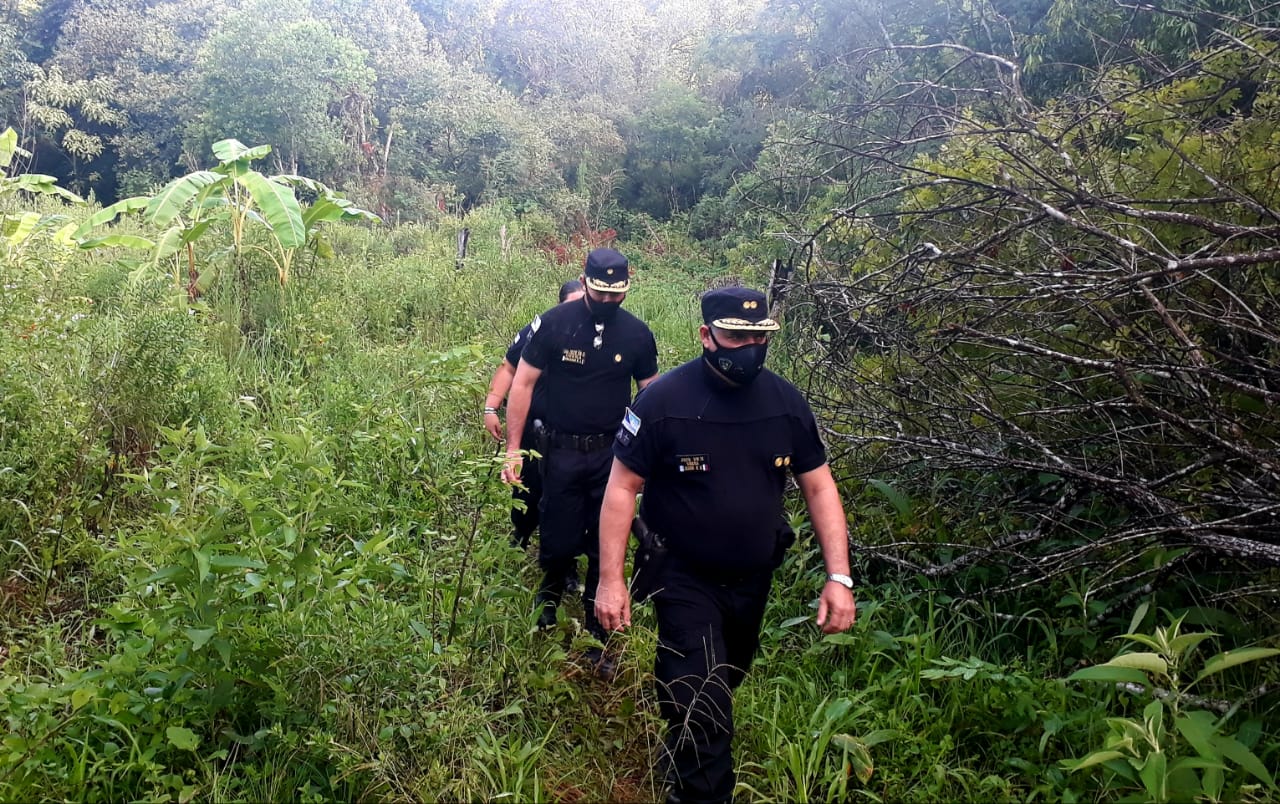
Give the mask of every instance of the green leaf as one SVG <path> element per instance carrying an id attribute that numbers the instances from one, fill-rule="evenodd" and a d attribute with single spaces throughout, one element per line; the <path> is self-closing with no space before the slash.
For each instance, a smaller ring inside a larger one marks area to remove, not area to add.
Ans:
<path id="1" fill-rule="evenodd" d="M 1176 729 L 1193 749 L 1203 758 L 1217 759 L 1219 755 L 1212 742 L 1216 732 L 1213 716 L 1207 712 L 1198 710 L 1179 714 L 1174 723 Z"/>
<path id="2" fill-rule="evenodd" d="M 1229 736 L 1219 736 L 1214 739 L 1214 745 L 1221 755 L 1234 762 L 1273 789 L 1276 785 L 1272 775 L 1259 759 L 1240 742 Z"/>
<path id="3" fill-rule="evenodd" d="M 1149 683 L 1148 677 L 1137 669 L 1105 665 L 1099 665 L 1077 671 L 1067 678 L 1068 681 L 1077 681 L 1081 680 L 1120 683 L 1135 683 L 1144 685 Z"/>
<path id="4" fill-rule="evenodd" d="M 16 246 L 28 238 L 40 222 L 43 215 L 36 212 L 27 212 L 15 217 L 7 216 L 3 219 L 3 226 L 2 230 L 5 237 L 12 246 Z"/>
<path id="5" fill-rule="evenodd" d="M 1094 752 L 1079 760 L 1064 760 L 1061 764 L 1064 769 L 1073 772 L 1081 770 L 1106 762 L 1116 759 L 1120 759 L 1125 756 L 1121 752 L 1112 750 L 1103 750 Z"/>
<path id="6" fill-rule="evenodd" d="M 83 199 L 67 190 L 57 185 L 57 179 L 52 176 L 41 174 L 23 174 L 13 178 L 18 189 L 31 193 L 56 195 L 74 203 L 84 203 Z"/>
<path id="7" fill-rule="evenodd" d="M 197 580 L 200 581 L 207 579 L 210 573 L 210 556 L 208 552 L 204 550 L 193 550 L 193 554 L 197 565 Z"/>
<path id="8" fill-rule="evenodd" d="M 224 164 L 240 160 L 251 161 L 265 157 L 271 152 L 271 145 L 262 145 L 251 148 L 247 147 L 237 139 L 229 138 L 214 143 L 211 148 L 215 156 Z"/>
<path id="9" fill-rule="evenodd" d="M 170 744 L 181 750 L 194 751 L 199 746 L 200 738 L 191 730 L 185 727 L 171 726 L 166 729 L 166 735 Z"/>
<path id="10" fill-rule="evenodd" d="M 113 221 L 122 214 L 146 208 L 151 199 L 145 196 L 136 196 L 123 199 L 100 210 L 92 215 L 77 228 L 73 236 L 77 239 L 83 238 L 92 230 Z"/>
<path id="11" fill-rule="evenodd" d="M 804 623 L 812 619 L 808 614 L 800 616 L 789 618 L 783 621 L 779 627 L 785 629 Z"/>
<path id="12" fill-rule="evenodd" d="M 211 171 L 197 171 L 171 182 L 149 201 L 143 216 L 150 222 L 161 227 L 166 227 L 183 212 L 188 203 L 200 193 L 215 184 L 226 181 L 225 177 Z"/>
<path id="13" fill-rule="evenodd" d="M 1131 668 L 1163 676 L 1168 674 L 1168 665 L 1164 658 L 1154 653 L 1129 653 L 1115 657 L 1101 666 L 1108 667 Z"/>
<path id="14" fill-rule="evenodd" d="M 155 243 L 147 238 L 136 235 L 126 234 L 113 234 L 80 241 L 79 246 L 85 250 L 106 247 L 119 247 L 143 250 L 149 250 L 155 247 Z"/>
<path id="15" fill-rule="evenodd" d="M 867 481 L 867 485 L 881 493 L 890 503 L 903 521 L 909 520 L 913 507 L 909 498 L 900 492 L 886 481 L 876 478 Z"/>
<path id="16" fill-rule="evenodd" d="M 257 569 L 262 569 L 267 566 L 264 562 L 248 557 L 240 555 L 214 555 L 209 560 L 209 566 L 214 569 L 221 570 L 242 568 Z"/>
<path id="17" fill-rule="evenodd" d="M 247 172 L 236 180 L 247 188 L 264 216 L 283 249 L 297 249 L 306 243 L 306 231 L 303 224 L 301 207 L 291 187 L 269 180 L 258 172 Z"/>
<path id="18" fill-rule="evenodd" d="M 1173 655 L 1177 656 L 1181 656 L 1205 640 L 1218 636 L 1218 634 L 1211 632 L 1192 632 L 1194 633 L 1182 634 L 1173 639 L 1170 644 Z"/>
<path id="19" fill-rule="evenodd" d="M 1144 602 L 1139 605 L 1131 619 L 1130 625 L 1128 629 L 1129 632 L 1134 632 L 1138 629 L 1148 613 L 1150 606 L 1150 602 Z"/>
<path id="20" fill-rule="evenodd" d="M 181 226 L 174 226 L 164 231 L 157 243 L 153 257 L 153 263 L 156 264 L 178 252 L 185 245 L 184 230 Z"/>
<path id="21" fill-rule="evenodd" d="M 15 154 L 19 152 L 17 145 L 18 139 L 17 134 L 14 128 L 8 126 L 3 133 L 0 133 L 0 169 L 7 169 L 10 165 Z"/>
<path id="22" fill-rule="evenodd" d="M 184 630 L 190 640 L 191 638 L 193 650 L 198 651 L 202 650 L 207 643 L 217 634 L 217 628 L 188 628 Z"/>
<path id="23" fill-rule="evenodd" d="M 1165 754 L 1157 751 L 1147 755 L 1145 761 L 1140 769 L 1139 774 L 1146 790 L 1151 799 L 1157 802 L 1163 802 L 1168 799 L 1167 782 L 1167 759 Z"/>
<path id="24" fill-rule="evenodd" d="M 79 710 L 95 697 L 97 690 L 93 687 L 78 687 L 72 693 L 71 698 L 71 702 L 73 710 Z"/>
<path id="25" fill-rule="evenodd" d="M 1196 683 L 1205 678 L 1230 668 L 1246 663 L 1280 655 L 1280 649 L 1268 648 L 1245 648 L 1245 649 L 1225 651 L 1207 660 L 1202 670 L 1192 683 Z"/>

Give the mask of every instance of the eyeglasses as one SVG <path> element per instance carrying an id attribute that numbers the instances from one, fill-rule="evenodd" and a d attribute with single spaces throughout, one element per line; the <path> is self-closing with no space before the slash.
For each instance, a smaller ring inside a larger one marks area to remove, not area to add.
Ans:
<path id="1" fill-rule="evenodd" d="M 601 349 L 603 341 L 604 322 L 596 322 L 594 325 L 597 334 L 593 340 L 593 347 L 596 349 Z"/>

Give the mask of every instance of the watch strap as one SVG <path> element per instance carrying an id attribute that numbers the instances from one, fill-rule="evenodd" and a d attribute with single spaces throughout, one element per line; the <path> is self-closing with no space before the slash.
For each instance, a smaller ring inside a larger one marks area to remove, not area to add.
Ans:
<path id="1" fill-rule="evenodd" d="M 829 573 L 826 580 L 835 582 L 851 590 L 853 589 L 854 584 L 853 580 L 849 575 L 838 573 Z"/>

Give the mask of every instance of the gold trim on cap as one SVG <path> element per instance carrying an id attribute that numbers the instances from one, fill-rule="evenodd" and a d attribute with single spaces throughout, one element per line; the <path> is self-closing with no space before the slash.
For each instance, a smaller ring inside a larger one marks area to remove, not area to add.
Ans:
<path id="1" fill-rule="evenodd" d="M 617 282 L 610 283 L 595 278 L 587 277 L 585 284 L 590 288 L 602 292 L 609 292 L 613 293 L 628 291 L 630 284 L 629 278 L 625 278 Z"/>
<path id="2" fill-rule="evenodd" d="M 711 321 L 711 325 L 724 330 L 762 331 L 776 331 L 780 329 L 780 325 L 775 320 L 766 318 L 753 322 L 745 319 L 735 318 L 722 318 Z"/>

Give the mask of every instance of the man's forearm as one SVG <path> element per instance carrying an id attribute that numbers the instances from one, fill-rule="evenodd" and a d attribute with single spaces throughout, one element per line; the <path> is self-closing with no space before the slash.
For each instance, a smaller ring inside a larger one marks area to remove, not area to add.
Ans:
<path id="1" fill-rule="evenodd" d="M 600 577 L 602 581 L 619 582 L 623 580 L 625 559 L 631 522 L 634 516 L 636 493 L 611 479 L 606 489 L 601 509 L 599 529 L 600 541 L 599 551 L 600 559 Z"/>
<path id="2" fill-rule="evenodd" d="M 533 388 L 537 379 L 537 372 L 531 372 L 522 360 L 520 365 L 516 370 L 507 400 L 507 445 L 509 454 L 522 448 L 522 438 L 531 402 Z"/>
<path id="3" fill-rule="evenodd" d="M 838 491 L 828 467 L 824 466 L 808 474 L 801 482 L 801 489 L 805 496 L 811 522 L 822 552 L 826 572 L 848 575 L 850 567 L 847 528 L 847 522 Z"/>

